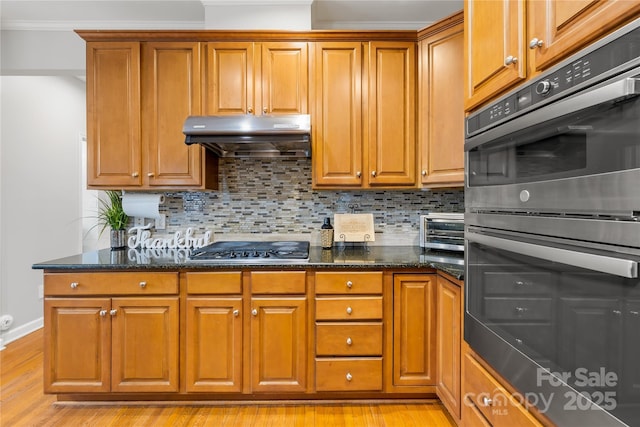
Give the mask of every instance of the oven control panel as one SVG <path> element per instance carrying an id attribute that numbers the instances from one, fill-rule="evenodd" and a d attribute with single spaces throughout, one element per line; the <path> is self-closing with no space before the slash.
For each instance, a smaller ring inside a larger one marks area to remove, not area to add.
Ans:
<path id="1" fill-rule="evenodd" d="M 467 137 L 472 136 L 530 110 L 554 100 L 568 95 L 585 86 L 598 83 L 602 79 L 621 72 L 638 65 L 640 61 L 640 20 L 607 37 L 555 67 L 535 80 L 501 98 L 494 103 L 467 117 L 466 129 Z"/>

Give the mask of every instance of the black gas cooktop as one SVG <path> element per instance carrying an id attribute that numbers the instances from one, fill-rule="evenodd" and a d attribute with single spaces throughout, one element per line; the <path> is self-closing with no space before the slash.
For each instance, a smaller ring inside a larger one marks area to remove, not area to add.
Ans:
<path id="1" fill-rule="evenodd" d="M 260 263 L 271 262 L 275 263 L 282 262 L 301 262 L 308 261 L 309 257 L 309 242 L 305 241 L 272 241 L 268 242 L 240 241 L 220 241 L 191 251 L 189 258 L 192 261 L 222 262 L 241 263 Z"/>

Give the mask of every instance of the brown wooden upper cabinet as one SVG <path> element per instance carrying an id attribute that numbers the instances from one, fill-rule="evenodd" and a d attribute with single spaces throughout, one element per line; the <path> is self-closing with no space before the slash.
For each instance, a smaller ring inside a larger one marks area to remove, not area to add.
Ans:
<path id="1" fill-rule="evenodd" d="M 308 110 L 308 44 L 304 42 L 266 42 L 262 43 L 244 42 L 209 42 L 206 47 L 206 114 L 217 115 L 252 114 L 306 114 Z"/>
<path id="2" fill-rule="evenodd" d="M 418 131 L 420 170 L 421 183 L 423 187 L 458 187 L 464 185 L 464 99 L 462 82 L 464 78 L 463 29 L 463 15 L 461 13 L 430 28 L 419 42 L 418 89 Z"/>
<path id="3" fill-rule="evenodd" d="M 471 110 L 516 84 L 534 76 L 541 71 L 574 53 L 581 48 L 638 16 L 640 9 L 640 2 L 621 0 L 600 1 L 596 0 L 504 0 L 485 2 L 465 0 L 465 44 L 466 52 L 465 109 Z"/>
<path id="4" fill-rule="evenodd" d="M 313 85 L 314 101 L 312 105 L 313 181 L 314 188 L 412 188 L 416 186 L 416 132 L 415 127 L 416 43 L 397 41 L 374 41 L 370 42 L 316 42 L 313 73 Z"/>
<path id="5" fill-rule="evenodd" d="M 199 146 L 186 147 L 182 130 L 183 122 L 187 116 L 201 114 L 201 44 L 197 42 L 87 42 L 87 127 L 88 187 L 100 189 L 116 188 L 139 189 L 217 189 L 217 159 Z"/>

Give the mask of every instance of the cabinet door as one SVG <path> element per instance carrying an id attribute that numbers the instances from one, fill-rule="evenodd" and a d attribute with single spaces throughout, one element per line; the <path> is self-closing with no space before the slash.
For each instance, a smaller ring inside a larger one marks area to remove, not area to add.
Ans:
<path id="1" fill-rule="evenodd" d="M 141 128 L 140 111 L 140 42 L 88 42 L 86 50 L 87 76 L 87 178 L 89 187 L 129 187 L 142 185 Z"/>
<path id="2" fill-rule="evenodd" d="M 362 140 L 362 59 L 366 49 L 360 42 L 321 42 L 315 43 L 314 80 L 314 95 L 315 101 L 312 114 L 313 183 L 315 187 L 360 187 L 362 183 L 363 163 Z"/>
<path id="3" fill-rule="evenodd" d="M 307 336 L 306 297 L 299 298 L 252 298 L 251 327 L 251 346 L 250 350 L 251 370 L 251 392 L 306 392 L 307 356 Z"/>
<path id="4" fill-rule="evenodd" d="M 231 298 L 187 298 L 187 309 L 186 332 L 187 339 L 186 350 L 186 391 L 191 392 L 242 392 L 242 297 L 233 297 Z"/>
<path id="5" fill-rule="evenodd" d="M 254 44 L 250 42 L 218 42 L 207 44 L 206 73 L 206 87 L 205 114 L 212 115 L 254 114 L 254 95 L 255 91 L 254 72 Z"/>
<path id="6" fill-rule="evenodd" d="M 200 68 L 200 44 L 195 42 L 152 42 L 143 44 L 143 68 L 144 114 L 143 139 L 145 143 L 147 164 L 144 180 L 149 186 L 201 186 L 202 180 L 203 147 L 196 144 L 189 146 L 185 145 L 182 127 L 187 116 L 200 114 L 201 97 Z"/>
<path id="7" fill-rule="evenodd" d="M 112 303 L 112 379 L 111 390 L 115 392 L 178 392 L 179 369 L 178 358 L 179 338 L 178 314 L 179 304 L 178 297 L 155 298 L 147 297 L 145 298 L 113 298 Z"/>
<path id="8" fill-rule="evenodd" d="M 468 111 L 505 89 L 527 78 L 524 41 L 525 29 L 525 0 L 511 0 L 481 1 L 465 0 L 465 64 L 466 68 L 465 93 L 465 106 Z"/>
<path id="9" fill-rule="evenodd" d="M 548 1 L 529 1 L 529 37 L 527 41 L 531 43 L 533 51 L 532 60 L 532 67 L 537 71 L 544 69 L 582 47 L 611 31 L 625 22 L 635 18 L 640 10 L 640 3 L 636 1 L 617 0 L 613 1 L 581 0 L 552 0 Z M 538 40 L 539 46 L 534 44 Z"/>
<path id="10" fill-rule="evenodd" d="M 462 297 L 461 288 L 455 284 L 442 277 L 438 276 L 437 281 L 437 389 L 437 394 L 445 406 L 456 419 L 460 419 L 461 395 L 461 367 Z"/>
<path id="11" fill-rule="evenodd" d="M 420 55 L 419 74 L 419 141 L 421 165 L 421 183 L 428 187 L 451 186 L 462 186 L 464 182 L 464 107 L 463 90 L 460 82 L 464 80 L 463 49 L 464 40 L 463 33 L 463 25 L 459 24 L 421 41 L 419 48 Z"/>
<path id="12" fill-rule="evenodd" d="M 256 100 L 256 104 L 263 114 L 306 114 L 308 110 L 308 83 L 309 67 L 307 42 L 272 42 L 262 44 L 262 60 L 261 75 L 262 95 L 261 100 Z"/>
<path id="13" fill-rule="evenodd" d="M 111 322 L 108 312 L 111 301 L 107 298 L 83 298 L 65 299 L 45 298 L 44 305 L 44 393 L 87 392 L 108 392 L 110 388 Z"/>
<path id="14" fill-rule="evenodd" d="M 436 378 L 436 351 L 435 347 L 436 327 L 436 279 L 434 275 L 402 274 L 394 275 L 393 312 L 393 361 L 393 384 L 397 386 L 417 386 L 434 385 Z"/>
<path id="15" fill-rule="evenodd" d="M 370 186 L 411 186 L 416 184 L 416 127 L 415 123 L 416 73 L 416 44 L 412 42 L 371 42 L 370 46 L 369 61 L 368 164 L 367 178 Z"/>

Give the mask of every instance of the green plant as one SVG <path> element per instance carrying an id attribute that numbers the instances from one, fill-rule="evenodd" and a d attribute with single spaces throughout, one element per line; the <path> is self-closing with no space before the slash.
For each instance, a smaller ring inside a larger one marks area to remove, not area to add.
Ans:
<path id="1" fill-rule="evenodd" d="M 122 199 L 121 192 L 113 190 L 106 191 L 107 199 L 99 198 L 98 215 L 97 214 L 98 224 L 102 226 L 100 234 L 109 226 L 113 230 L 121 230 L 125 229 L 129 219 L 122 206 Z"/>

